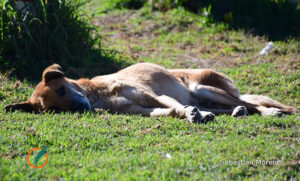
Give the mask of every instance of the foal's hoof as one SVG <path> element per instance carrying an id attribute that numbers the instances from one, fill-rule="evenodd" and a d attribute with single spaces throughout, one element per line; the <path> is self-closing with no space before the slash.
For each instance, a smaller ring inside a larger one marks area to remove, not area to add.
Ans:
<path id="1" fill-rule="evenodd" d="M 199 110 L 198 109 L 198 108 L 190 106 L 186 107 L 185 106 L 186 112 L 185 114 L 187 119 L 190 123 L 194 123 L 201 122 L 202 118 L 202 117 Z"/>
<path id="2" fill-rule="evenodd" d="M 200 111 L 201 115 L 202 115 L 202 119 L 201 122 L 204 123 L 211 121 L 213 121 L 215 119 L 215 115 L 213 113 L 209 112 L 204 112 Z"/>
<path id="3" fill-rule="evenodd" d="M 188 107 L 185 107 L 186 111 L 186 117 L 189 122 L 194 123 L 205 123 L 211 121 L 213 121 L 215 119 L 215 115 L 213 113 L 204 111 L 200 111 L 198 108 L 190 106 L 186 106 Z"/>
<path id="4" fill-rule="evenodd" d="M 247 107 L 242 106 L 238 106 L 236 107 L 235 107 L 231 115 L 231 116 L 235 117 L 246 116 L 248 113 L 247 109 L 245 108 Z"/>
<path id="5" fill-rule="evenodd" d="M 263 113 L 261 114 L 264 116 L 273 116 L 280 117 L 284 114 L 283 113 L 281 109 L 270 107 L 272 108 L 268 108 L 267 111 L 266 111 Z"/>

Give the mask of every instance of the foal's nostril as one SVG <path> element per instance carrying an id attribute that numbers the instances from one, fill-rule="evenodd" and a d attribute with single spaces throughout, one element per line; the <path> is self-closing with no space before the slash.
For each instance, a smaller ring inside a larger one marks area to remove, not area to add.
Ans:
<path id="1" fill-rule="evenodd" d="M 86 98 L 82 97 L 76 97 L 72 103 L 72 111 L 78 111 L 91 110 L 91 107 L 89 102 Z"/>

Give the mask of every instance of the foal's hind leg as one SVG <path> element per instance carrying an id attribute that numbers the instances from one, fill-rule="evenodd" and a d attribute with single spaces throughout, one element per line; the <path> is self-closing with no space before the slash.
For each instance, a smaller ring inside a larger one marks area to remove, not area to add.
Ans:
<path id="1" fill-rule="evenodd" d="M 258 95 L 241 95 L 240 98 L 242 100 L 252 104 L 259 105 L 257 108 L 262 114 L 263 115 L 280 115 L 283 113 L 296 113 L 297 111 L 297 109 L 295 107 L 289 106 L 282 104 L 281 103 L 266 96 Z"/>
<path id="2" fill-rule="evenodd" d="M 192 89 L 191 90 L 195 97 L 199 98 L 200 99 L 208 99 L 213 101 L 224 105 L 235 106 L 243 106 L 247 108 L 250 112 L 255 113 L 260 113 L 263 115 L 273 115 L 278 116 L 282 115 L 282 111 L 280 108 L 272 107 L 267 107 L 262 104 L 261 105 L 259 101 L 249 101 L 248 103 L 248 99 L 244 99 L 242 100 L 238 98 L 234 97 L 223 90 L 215 87 L 201 85 L 197 85 Z M 211 111 L 214 113 L 216 113 L 212 110 L 207 109 L 209 110 L 206 111 Z M 227 112 L 229 111 L 223 111 L 225 112 L 223 113 Z"/>
<path id="3" fill-rule="evenodd" d="M 182 70 L 169 70 L 176 78 L 190 89 L 194 96 L 200 99 L 208 99 L 218 103 L 233 106 L 245 106 L 250 111 L 254 113 L 260 113 L 263 115 L 281 115 L 283 111 L 285 113 L 290 113 L 297 112 L 297 109 L 293 107 L 284 105 L 280 103 L 265 96 L 253 95 L 240 95 L 238 88 L 234 84 L 234 83 L 230 78 L 223 74 L 210 69 L 201 69 L 189 70 L 186 69 Z M 240 107 L 236 107 L 235 111 L 231 110 L 214 109 L 212 110 L 202 108 L 202 110 L 212 111 L 214 113 L 219 114 L 221 113 L 230 114 L 231 111 L 238 113 L 242 113 L 244 109 Z"/>
<path id="4" fill-rule="evenodd" d="M 251 104 L 241 100 L 240 99 L 235 97 L 223 90 L 215 87 L 197 84 L 196 86 L 196 84 L 192 87 L 190 87 L 190 89 L 193 95 L 199 99 L 206 99 L 211 100 L 217 103 L 219 103 L 221 104 L 235 107 L 236 106 L 244 106 L 248 109 L 253 112 L 259 112 L 256 107 L 258 105 Z"/>

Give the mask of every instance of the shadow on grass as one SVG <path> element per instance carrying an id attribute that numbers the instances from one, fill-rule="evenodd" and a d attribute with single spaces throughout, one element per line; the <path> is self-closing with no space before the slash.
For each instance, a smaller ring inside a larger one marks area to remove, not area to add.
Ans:
<path id="1" fill-rule="evenodd" d="M 298 38 L 300 35 L 300 0 L 200 0 L 179 0 L 175 1 L 163 0 L 153 0 L 148 2 L 150 2 L 153 9 L 156 10 L 164 11 L 181 6 L 197 14 L 202 14 L 205 7 L 216 22 L 225 22 L 232 29 L 243 29 L 253 34 L 267 37 L 271 40 L 286 40 L 287 38 L 294 37 Z M 133 9 L 140 8 L 140 6 L 132 6 L 136 2 L 147 4 L 147 0 L 119 0 L 117 8 L 126 8 Z"/>
<path id="2" fill-rule="evenodd" d="M 108 51 L 104 53 L 99 50 L 89 50 L 88 53 L 93 57 L 88 57 L 88 60 L 78 59 L 77 63 L 73 61 L 68 61 L 52 60 L 44 62 L 37 62 L 34 66 L 30 64 L 22 65 L 22 67 L 15 68 L 8 66 L 4 67 L 2 64 L 0 73 L 5 74 L 9 77 L 13 78 L 15 77 L 18 79 L 22 80 L 26 79 L 29 82 L 34 84 L 41 81 L 43 72 L 46 67 L 51 65 L 55 63 L 59 64 L 62 68 L 67 77 L 72 79 L 87 78 L 91 78 L 100 75 L 108 74 L 116 72 L 121 69 L 126 67 L 130 65 L 130 64 L 122 60 L 118 60 L 114 58 L 116 53 L 117 52 Z"/>
<path id="3" fill-rule="evenodd" d="M 284 40 L 290 37 L 300 38 L 300 1 L 290 0 L 279 0 L 275 1 L 267 0 L 210 0 L 201 1 L 193 0 L 188 0 L 181 5 L 196 13 L 200 11 L 205 7 L 211 6 L 211 14 L 214 20 L 218 22 L 224 22 L 228 23 L 230 28 L 237 29 L 244 29 L 248 32 L 259 35 L 267 36 L 271 40 Z"/>
<path id="4" fill-rule="evenodd" d="M 89 20 L 81 8 L 86 2 L 81 0 L 66 1 L 52 0 L 54 1 L 40 0 L 32 0 L 28 2 L 9 0 L 0 5 L 1 12 L 0 13 L 0 68 L 1 72 L 10 72 L 10 77 L 16 77 L 20 79 L 26 79 L 31 82 L 40 81 L 44 69 L 48 66 L 54 63 L 60 64 L 65 71 L 67 76 L 72 78 L 87 77 L 115 72 L 126 65 L 125 61 L 115 59 L 114 52 L 103 51 L 101 45 L 101 38 L 98 34 L 98 30 L 89 24 Z"/>

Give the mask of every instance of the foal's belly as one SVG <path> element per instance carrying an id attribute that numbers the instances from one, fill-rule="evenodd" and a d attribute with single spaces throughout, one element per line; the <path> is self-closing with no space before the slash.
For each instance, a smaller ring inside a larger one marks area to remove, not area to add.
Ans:
<path id="1" fill-rule="evenodd" d="M 191 98 L 190 94 L 185 87 L 182 86 L 174 76 L 170 74 L 168 70 L 158 65 L 149 63 L 139 63 L 126 68 L 115 74 L 120 78 L 128 81 L 132 81 L 139 84 L 146 86 L 158 95 L 165 95 L 171 97 L 179 102 L 184 105 L 187 105 L 191 103 Z"/>

